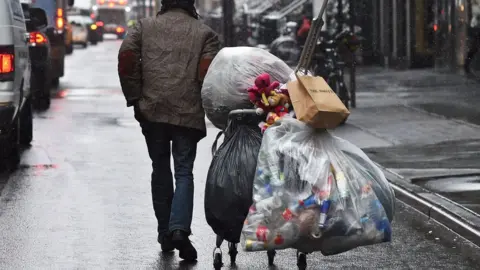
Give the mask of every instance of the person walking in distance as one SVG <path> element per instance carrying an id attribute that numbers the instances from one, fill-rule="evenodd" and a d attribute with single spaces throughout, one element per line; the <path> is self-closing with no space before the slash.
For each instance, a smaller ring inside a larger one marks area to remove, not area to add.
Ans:
<path id="1" fill-rule="evenodd" d="M 141 19 L 130 29 L 120 48 L 118 58 L 118 71 L 121 85 L 128 107 L 133 106 L 136 119 L 139 123 L 145 138 L 149 155 L 152 161 L 151 187 L 154 211 L 158 222 L 158 240 L 164 253 L 179 249 L 179 257 L 187 261 L 197 260 L 197 252 L 190 240 L 194 193 L 193 168 L 196 155 L 197 143 L 206 136 L 205 115 L 201 100 L 201 85 L 210 64 L 221 47 L 217 34 L 210 28 L 198 20 L 198 15 L 194 6 L 194 0 L 161 0 L 162 7 L 157 16 Z M 175 191 L 173 181 L 170 163 L 171 155 L 173 156 L 175 176 Z"/>

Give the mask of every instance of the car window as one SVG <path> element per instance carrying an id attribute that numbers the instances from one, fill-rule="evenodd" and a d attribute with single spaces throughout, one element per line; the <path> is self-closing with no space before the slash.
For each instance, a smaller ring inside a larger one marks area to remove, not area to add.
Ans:
<path id="1" fill-rule="evenodd" d="M 71 23 L 80 23 L 80 24 L 82 23 L 82 19 L 81 16 L 73 15 L 72 16 L 68 16 L 68 21 Z"/>
<path id="2" fill-rule="evenodd" d="M 21 18 L 23 21 L 23 12 L 22 7 L 19 1 L 20 0 L 9 0 L 10 2 L 10 4 L 14 17 Z"/>

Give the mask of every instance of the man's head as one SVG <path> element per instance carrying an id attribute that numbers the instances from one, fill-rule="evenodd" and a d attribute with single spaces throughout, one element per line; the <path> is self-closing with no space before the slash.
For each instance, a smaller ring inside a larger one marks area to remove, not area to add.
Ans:
<path id="1" fill-rule="evenodd" d="M 170 10 L 175 8 L 179 8 L 184 10 L 188 12 L 191 16 L 197 19 L 200 17 L 196 11 L 195 5 L 195 0 L 162 0 L 161 3 L 162 6 L 160 11 L 159 14 L 163 14 Z"/>

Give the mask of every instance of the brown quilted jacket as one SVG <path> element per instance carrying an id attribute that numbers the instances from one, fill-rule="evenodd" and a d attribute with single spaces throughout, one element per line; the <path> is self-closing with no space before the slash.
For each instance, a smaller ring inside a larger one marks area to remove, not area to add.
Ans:
<path id="1" fill-rule="evenodd" d="M 201 81 L 198 77 L 198 71 L 200 60 L 205 57 L 214 57 L 220 49 L 220 43 L 216 34 L 212 29 L 190 16 L 184 10 L 176 9 L 157 16 L 143 19 L 130 29 L 120 48 L 118 70 L 123 93 L 127 101 L 127 106 L 137 105 L 143 117 L 148 121 L 166 123 L 206 131 L 205 122 L 205 116 L 201 100 Z"/>

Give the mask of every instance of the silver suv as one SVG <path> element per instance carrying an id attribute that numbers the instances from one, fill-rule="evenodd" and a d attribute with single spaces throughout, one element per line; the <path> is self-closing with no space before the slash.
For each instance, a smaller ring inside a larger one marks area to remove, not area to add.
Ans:
<path id="1" fill-rule="evenodd" d="M 45 12 L 41 9 L 30 9 L 31 19 L 28 21 L 25 20 L 21 4 L 19 0 L 0 0 L 0 170 L 13 169 L 18 165 L 20 158 L 19 150 L 21 145 L 28 145 L 32 140 L 32 113 L 29 87 L 30 77 L 30 63 L 28 47 L 29 35 L 26 29 L 26 24 L 30 24 L 36 28 L 41 28 L 46 26 L 47 20 Z"/>

